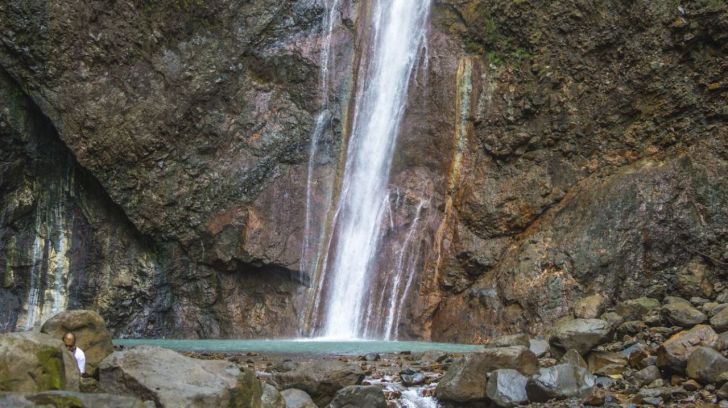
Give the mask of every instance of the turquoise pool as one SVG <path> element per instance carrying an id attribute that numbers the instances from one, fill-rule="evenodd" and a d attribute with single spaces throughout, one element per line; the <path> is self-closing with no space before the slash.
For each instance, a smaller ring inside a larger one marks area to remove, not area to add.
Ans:
<path id="1" fill-rule="evenodd" d="M 455 353 L 464 353 L 482 350 L 482 346 L 475 345 L 403 341 L 346 341 L 310 340 L 182 340 L 160 339 L 116 339 L 113 344 L 123 346 L 152 345 L 182 351 L 211 352 L 250 352 L 280 354 L 304 354 L 361 355 L 369 353 L 385 353 L 437 351 Z"/>

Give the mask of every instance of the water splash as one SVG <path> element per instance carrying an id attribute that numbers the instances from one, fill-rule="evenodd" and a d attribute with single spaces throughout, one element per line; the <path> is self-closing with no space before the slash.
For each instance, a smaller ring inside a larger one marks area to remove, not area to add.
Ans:
<path id="1" fill-rule="evenodd" d="M 370 274 L 380 238 L 380 226 L 385 207 L 388 180 L 396 138 L 408 95 L 409 81 L 426 33 L 426 24 L 431 1 L 415 0 L 377 0 L 372 15 L 371 60 L 360 87 L 362 91 L 357 101 L 351 138 L 347 151 L 347 158 L 334 233 L 338 238 L 331 270 L 323 329 L 323 336 L 335 338 L 356 338 L 363 335 L 363 314 L 367 308 L 366 299 L 370 281 Z"/>
<path id="2" fill-rule="evenodd" d="M 429 206 L 429 200 L 420 200 L 416 210 L 415 217 L 410 227 L 406 238 L 399 252 L 392 282 L 392 287 L 388 297 L 389 299 L 388 312 L 384 330 L 386 340 L 390 340 L 398 338 L 399 332 L 399 324 L 401 320 L 403 306 L 413 282 L 420 248 L 419 242 L 413 246 L 413 241 L 417 236 L 418 229 L 423 209 Z M 402 290 L 401 285 L 404 278 L 406 278 L 406 282 Z"/>

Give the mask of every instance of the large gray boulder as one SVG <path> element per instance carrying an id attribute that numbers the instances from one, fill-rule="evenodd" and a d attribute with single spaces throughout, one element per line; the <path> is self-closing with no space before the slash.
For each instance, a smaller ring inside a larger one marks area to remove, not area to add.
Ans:
<path id="1" fill-rule="evenodd" d="M 338 391 L 334 398 L 328 406 L 328 408 L 387 408 L 387 404 L 383 390 L 377 386 L 348 386 Z"/>
<path id="2" fill-rule="evenodd" d="M 486 395 L 493 403 L 499 407 L 508 408 L 517 406 L 528 402 L 528 397 L 526 391 L 526 386 L 529 379 L 516 370 L 510 369 L 500 369 L 492 372 L 487 384 L 486 391 Z"/>
<path id="3" fill-rule="evenodd" d="M 720 341 L 719 337 L 711 327 L 706 325 L 697 325 L 691 329 L 674 334 L 659 347 L 656 354 L 658 367 L 681 373 L 685 370 L 688 358 L 692 352 L 700 346 L 715 347 Z"/>
<path id="4" fill-rule="evenodd" d="M 486 349 L 485 351 L 467 354 L 463 360 L 452 365 L 437 385 L 436 392 L 437 398 L 441 400 L 461 403 L 479 401 L 486 399 L 487 373 L 499 369 L 514 369 L 526 375 L 532 375 L 538 368 L 538 361 L 535 355 L 525 347 L 519 346 Z"/>
<path id="5" fill-rule="evenodd" d="M 42 407 L 73 408 L 97 408 L 102 407 L 125 408 L 147 408 L 146 404 L 138 398 L 126 395 L 117 395 L 98 393 L 83 393 L 79 392 L 58 390 L 27 394 L 16 393 L 0 394 L 0 407 L 9 408 Z"/>
<path id="6" fill-rule="evenodd" d="M 552 346 L 563 350 L 574 349 L 583 355 L 591 351 L 594 347 L 607 341 L 611 332 L 610 324 L 607 321 L 599 319 L 575 319 L 558 322 L 553 329 L 549 341 Z"/>
<path id="7" fill-rule="evenodd" d="M 139 346 L 130 349 L 114 353 L 103 360 L 99 367 L 100 386 L 103 391 L 116 394 L 132 394 L 144 400 L 152 400 L 159 407 L 257 407 L 261 406 L 261 384 L 250 371 L 243 371 L 237 366 L 227 361 L 211 360 L 199 360 L 187 357 L 171 350 L 149 346 Z"/>
<path id="8" fill-rule="evenodd" d="M 34 392 L 50 390 L 62 390 L 79 391 L 79 373 L 74 357 L 66 350 L 62 341 L 42 333 L 34 332 L 23 332 L 21 333 L 11 333 L 0 335 L 0 392 Z"/>
<path id="9" fill-rule="evenodd" d="M 286 402 L 284 398 L 280 392 L 273 386 L 264 382 L 262 385 L 261 408 L 286 408 Z"/>
<path id="10" fill-rule="evenodd" d="M 689 377 L 705 384 L 715 383 L 719 381 L 719 376 L 723 373 L 728 372 L 728 359 L 724 357 L 721 353 L 709 347 L 702 346 L 695 349 L 690 355 L 687 362 L 686 373 Z"/>
<path id="11" fill-rule="evenodd" d="M 88 310 L 73 310 L 62 312 L 54 316 L 45 322 L 41 328 L 41 332 L 45 333 L 55 338 L 61 339 L 66 332 L 72 332 L 76 338 L 76 345 L 84 351 L 86 358 L 86 372 L 90 374 L 94 375 L 101 361 L 113 352 L 112 338 L 106 327 L 104 320 L 97 312 Z"/>
<path id="12" fill-rule="evenodd" d="M 596 380 L 594 376 L 586 369 L 569 364 L 561 364 L 546 368 L 542 368 L 530 378 L 526 386 L 527 395 L 531 402 L 545 402 L 549 400 L 578 397 L 582 398 L 589 394 L 594 386 Z"/>
<path id="13" fill-rule="evenodd" d="M 302 390 L 291 388 L 282 391 L 281 394 L 284 399 L 285 404 L 285 408 L 318 408 L 314 402 L 309 394 Z"/>
<path id="14" fill-rule="evenodd" d="M 286 367 L 284 371 L 273 371 L 273 379 L 278 385 L 280 389 L 296 388 L 304 391 L 309 394 L 317 405 L 322 407 L 328 405 L 339 390 L 348 386 L 361 384 L 365 374 L 358 365 L 335 360 L 318 360 L 296 364 L 291 367 Z"/>

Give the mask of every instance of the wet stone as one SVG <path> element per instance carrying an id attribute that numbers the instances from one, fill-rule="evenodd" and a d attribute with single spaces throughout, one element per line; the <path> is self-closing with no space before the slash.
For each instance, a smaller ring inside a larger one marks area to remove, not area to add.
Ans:
<path id="1" fill-rule="evenodd" d="M 657 366 L 652 365 L 645 368 L 641 370 L 637 371 L 633 374 L 633 378 L 637 381 L 639 385 L 643 386 L 651 383 L 656 380 L 661 378 L 661 372 Z"/>
<path id="2" fill-rule="evenodd" d="M 427 377 L 421 372 L 410 369 L 407 369 L 400 372 L 400 378 L 403 384 L 408 387 L 420 385 L 424 383 Z"/>
<path id="3" fill-rule="evenodd" d="M 595 385 L 595 377 L 591 374 L 586 369 L 569 364 L 560 364 L 555 366 L 546 368 L 542 368 L 530 378 L 526 387 L 528 397 L 531 402 L 545 402 L 552 399 L 560 399 L 576 397 L 582 398 L 586 396 Z"/>
<path id="4" fill-rule="evenodd" d="M 514 407 L 528 402 L 528 397 L 526 391 L 527 378 L 517 371 L 512 369 L 500 369 L 492 372 L 487 384 L 487 388 L 486 393 L 488 398 L 499 407 Z"/>

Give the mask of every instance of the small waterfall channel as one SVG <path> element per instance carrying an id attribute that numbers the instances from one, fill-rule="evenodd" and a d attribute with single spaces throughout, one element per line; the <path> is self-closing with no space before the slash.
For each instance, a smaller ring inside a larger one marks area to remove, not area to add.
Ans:
<path id="1" fill-rule="evenodd" d="M 70 266 L 71 233 L 73 220 L 68 220 L 65 204 L 66 195 L 70 194 L 73 174 L 64 174 L 59 181 L 53 185 L 50 192 L 39 194 L 35 212 L 35 235 L 30 253 L 30 274 L 28 284 L 28 295 L 16 326 L 21 330 L 28 330 L 32 329 L 54 315 L 68 308 L 69 293 L 68 289 Z"/>
<path id="2" fill-rule="evenodd" d="M 382 224 L 390 201 L 390 193 L 388 187 L 391 164 L 401 120 L 405 110 L 411 76 L 423 50 L 430 7 L 430 0 L 376 0 L 372 5 L 367 54 L 364 58 L 367 65 L 359 76 L 352 123 L 340 193 L 335 208 L 330 245 L 325 245 L 323 260 L 320 266 L 322 273 L 317 302 L 321 302 L 316 335 L 334 339 L 352 339 L 366 337 L 393 337 L 397 314 L 411 281 L 408 276 L 397 273 L 384 296 L 370 296 L 371 282 L 378 272 L 374 270 L 380 241 Z M 385 333 L 369 332 L 367 315 L 372 313 L 380 314 L 385 323 Z M 326 41 L 323 53 L 323 66 L 328 64 L 330 40 Z M 306 250 L 312 246 L 308 239 L 304 243 L 304 259 L 308 259 Z M 322 70 L 323 81 L 328 82 L 328 67 Z M 333 21 L 330 15 L 327 21 L 330 36 Z M 312 151 L 315 147 L 317 134 L 313 134 Z M 324 119 L 321 115 L 317 121 L 317 130 Z M 307 219 L 307 232 L 311 229 Z"/>

